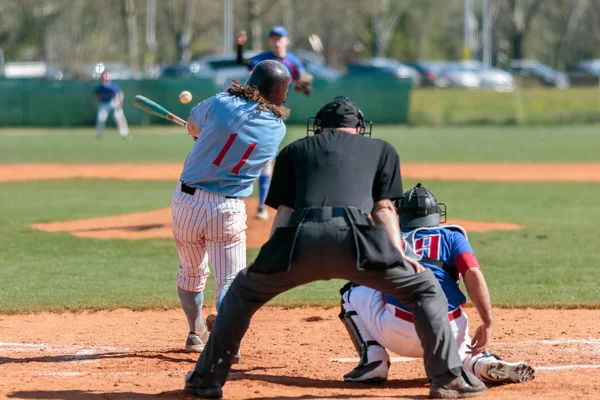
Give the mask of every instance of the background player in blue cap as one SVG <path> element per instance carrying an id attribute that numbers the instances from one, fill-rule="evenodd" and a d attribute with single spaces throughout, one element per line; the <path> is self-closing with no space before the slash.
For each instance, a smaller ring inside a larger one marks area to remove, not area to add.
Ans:
<path id="1" fill-rule="evenodd" d="M 236 39 L 237 47 L 237 63 L 241 65 L 245 65 L 251 70 L 260 62 L 264 60 L 275 60 L 280 62 L 287 67 L 294 83 L 294 89 L 308 95 L 311 93 L 312 75 L 306 71 L 300 59 L 286 50 L 290 42 L 287 30 L 282 25 L 277 25 L 270 28 L 268 41 L 271 51 L 263 52 L 249 59 L 243 58 L 243 48 L 247 40 L 247 34 L 245 30 L 239 32 Z M 269 187 L 273 168 L 270 161 L 263 170 L 259 179 L 259 206 L 257 212 L 257 218 L 264 220 L 268 219 L 268 212 L 265 206 L 265 201 Z"/>

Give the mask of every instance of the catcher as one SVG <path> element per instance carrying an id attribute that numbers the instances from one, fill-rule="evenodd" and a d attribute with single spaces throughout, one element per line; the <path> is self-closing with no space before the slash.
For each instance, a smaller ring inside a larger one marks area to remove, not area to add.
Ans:
<path id="1" fill-rule="evenodd" d="M 286 50 L 290 42 L 287 30 L 281 25 L 271 27 L 269 34 L 268 43 L 272 50 L 261 53 L 249 59 L 243 58 L 243 48 L 247 40 L 247 35 L 245 29 L 239 32 L 236 39 L 237 47 L 237 57 L 236 62 L 240 65 L 245 65 L 251 70 L 260 62 L 264 60 L 275 60 L 280 62 L 287 67 L 294 83 L 294 90 L 301 92 L 308 96 L 311 95 L 313 76 L 306 71 L 300 59 Z M 262 171 L 258 181 L 259 193 L 259 205 L 256 216 L 258 219 L 267 220 L 269 215 L 265 205 L 266 196 L 269 189 L 273 168 L 271 160 Z"/>
<path id="2" fill-rule="evenodd" d="M 422 265 L 430 269 L 438 280 L 448 300 L 448 315 L 464 368 L 485 383 L 494 384 L 527 382 L 534 378 L 534 369 L 525 362 L 505 362 L 485 349 L 492 339 L 493 318 L 488 288 L 464 229 L 456 225 L 440 225 L 445 219 L 445 205 L 437 202 L 433 194 L 419 184 L 405 194 L 398 207 L 404 248 L 407 256 L 418 259 Z M 356 368 L 344 376 L 344 380 L 350 382 L 377 383 L 387 380 L 390 360 L 386 349 L 405 357 L 423 357 L 423 350 L 413 323 L 413 316 L 405 305 L 393 297 L 367 287 L 349 283 L 340 290 L 342 307 L 340 317 L 346 327 L 361 358 Z M 482 321 L 471 339 L 469 335 L 467 315 L 462 308 L 467 299 L 458 286 L 459 275 L 463 278 L 467 292 Z"/>

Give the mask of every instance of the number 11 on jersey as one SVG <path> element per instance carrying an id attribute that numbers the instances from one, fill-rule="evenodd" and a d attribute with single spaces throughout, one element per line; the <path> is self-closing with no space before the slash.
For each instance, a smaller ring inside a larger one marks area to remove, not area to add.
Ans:
<path id="1" fill-rule="evenodd" d="M 229 137 L 223 148 L 222 148 L 217 157 L 212 163 L 216 166 L 220 166 L 225 156 L 232 146 L 237 137 L 238 133 L 232 133 Z M 233 174 L 238 175 L 240 170 L 247 161 L 253 151 L 256 147 L 257 143 L 250 143 L 250 144 L 244 153 L 241 159 L 234 167 L 231 171 Z"/>

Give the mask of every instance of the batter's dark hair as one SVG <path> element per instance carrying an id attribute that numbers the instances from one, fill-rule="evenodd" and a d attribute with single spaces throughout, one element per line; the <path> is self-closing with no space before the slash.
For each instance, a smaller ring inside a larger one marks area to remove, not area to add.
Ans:
<path id="1" fill-rule="evenodd" d="M 289 116 L 290 112 L 289 108 L 282 106 L 277 106 L 266 101 L 261 95 L 258 89 L 254 86 L 242 85 L 238 80 L 233 80 L 232 84 L 225 91 L 230 94 L 251 101 L 258 103 L 257 111 L 266 109 L 272 112 L 276 116 L 280 118 L 285 119 Z"/>

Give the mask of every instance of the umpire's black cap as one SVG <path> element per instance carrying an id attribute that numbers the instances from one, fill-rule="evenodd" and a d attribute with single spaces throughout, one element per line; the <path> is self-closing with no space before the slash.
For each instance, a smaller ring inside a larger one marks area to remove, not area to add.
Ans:
<path id="1" fill-rule="evenodd" d="M 279 106 L 283 104 L 286 98 L 289 85 L 291 81 L 291 76 L 286 66 L 279 62 L 274 60 L 265 60 L 260 62 L 255 66 L 245 84 L 249 86 L 255 86 L 259 91 L 261 95 L 265 100 L 274 105 Z"/>
<path id="2" fill-rule="evenodd" d="M 315 119 L 315 125 L 321 128 L 337 128 L 342 127 L 349 128 L 364 127 L 364 117 L 362 111 L 346 97 L 339 96 L 324 106 L 317 112 Z"/>

